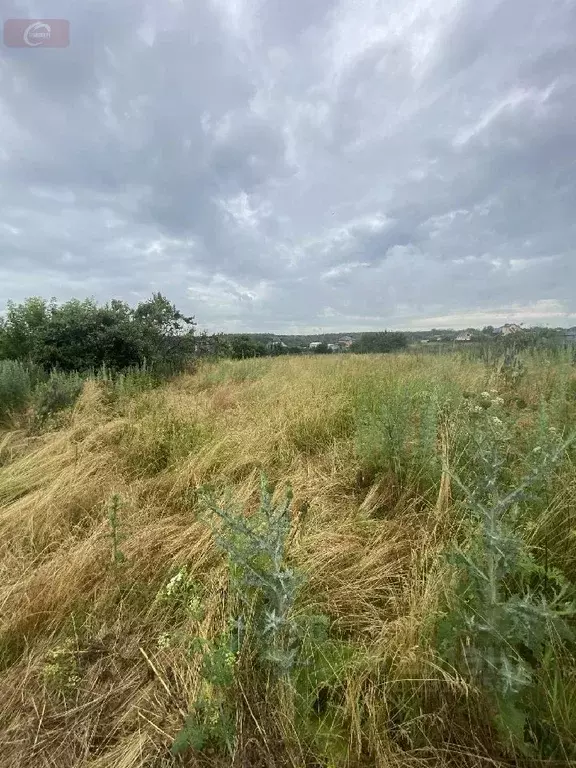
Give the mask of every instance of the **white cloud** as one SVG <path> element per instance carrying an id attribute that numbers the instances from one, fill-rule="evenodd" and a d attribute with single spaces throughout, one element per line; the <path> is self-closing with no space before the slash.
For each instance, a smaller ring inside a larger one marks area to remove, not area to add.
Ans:
<path id="1" fill-rule="evenodd" d="M 240 228 L 247 230 L 257 230 L 262 220 L 270 216 L 272 212 L 271 206 L 269 202 L 264 200 L 260 201 L 256 201 L 243 190 L 237 195 L 225 200 L 220 200 L 219 204 Z"/>
<path id="2" fill-rule="evenodd" d="M 461 129 L 453 140 L 453 144 L 457 147 L 461 147 L 484 132 L 494 122 L 505 113 L 516 110 L 523 105 L 528 106 L 535 112 L 542 108 L 554 90 L 554 82 L 544 89 L 526 89 L 516 88 L 489 108 L 474 125 Z"/>
<path id="3" fill-rule="evenodd" d="M 422 318 L 417 325 L 423 328 L 447 328 L 482 327 L 488 325 L 498 326 L 503 324 L 512 322 L 517 324 L 536 325 L 569 326 L 576 323 L 576 312 L 568 310 L 564 303 L 554 300 L 540 300 L 535 302 L 524 305 L 515 304 L 503 307 L 479 309 L 455 314 Z"/>

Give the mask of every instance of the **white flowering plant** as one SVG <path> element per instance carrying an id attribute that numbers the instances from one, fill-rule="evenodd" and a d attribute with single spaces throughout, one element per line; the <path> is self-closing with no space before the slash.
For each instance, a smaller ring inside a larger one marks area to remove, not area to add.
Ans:
<path id="1" fill-rule="evenodd" d="M 68 637 L 63 642 L 46 653 L 42 670 L 43 681 L 48 690 L 65 699 L 69 696 L 74 695 L 81 681 L 78 649 L 75 639 Z"/>
<path id="2" fill-rule="evenodd" d="M 189 618 L 195 621 L 201 621 L 204 616 L 204 611 L 202 601 L 202 588 L 200 584 L 189 575 L 186 567 L 183 566 L 176 570 L 161 588 L 157 594 L 156 601 L 172 607 L 182 615 L 182 618 Z"/>

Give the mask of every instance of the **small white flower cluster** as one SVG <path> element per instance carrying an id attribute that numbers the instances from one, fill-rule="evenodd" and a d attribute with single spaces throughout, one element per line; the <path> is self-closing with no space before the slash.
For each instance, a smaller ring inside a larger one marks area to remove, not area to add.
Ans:
<path id="1" fill-rule="evenodd" d="M 44 666 L 42 672 L 46 681 L 64 688 L 73 688 L 77 686 L 81 679 L 78 673 L 77 663 L 74 646 L 74 641 L 67 639 L 61 647 L 51 650 L 47 655 L 47 662 Z"/>
<path id="2" fill-rule="evenodd" d="M 485 391 L 481 393 L 480 397 L 486 401 L 490 401 L 490 405 L 495 406 L 500 406 L 504 405 L 504 399 L 499 395 L 497 390 L 491 390 L 489 391 Z"/>
<path id="3" fill-rule="evenodd" d="M 201 596 L 197 592 L 196 585 L 189 575 L 185 567 L 180 568 L 160 590 L 157 597 L 161 600 L 179 604 L 186 609 L 190 617 L 194 620 L 198 622 L 202 620 L 204 616 L 204 611 Z"/>
<path id="4" fill-rule="evenodd" d="M 185 584 L 187 580 L 187 574 L 185 569 L 181 568 L 169 581 L 162 590 L 162 594 L 167 597 L 171 597 L 178 593 Z"/>
<path id="5" fill-rule="evenodd" d="M 159 649 L 165 649 L 170 646 L 171 640 L 169 633 L 162 633 L 158 638 L 157 644 Z"/>
<path id="6" fill-rule="evenodd" d="M 492 423 L 497 426 L 501 426 L 503 423 L 501 419 L 496 416 L 493 416 L 492 419 Z"/>

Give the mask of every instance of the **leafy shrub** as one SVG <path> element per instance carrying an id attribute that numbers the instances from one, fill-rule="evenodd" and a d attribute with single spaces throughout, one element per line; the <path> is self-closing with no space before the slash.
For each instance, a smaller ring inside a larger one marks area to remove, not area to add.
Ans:
<path id="1" fill-rule="evenodd" d="M 30 386 L 32 393 L 36 388 L 37 386 L 47 381 L 49 377 L 49 373 L 41 366 L 31 361 L 26 361 L 23 365 L 29 376 L 30 380 Z"/>
<path id="2" fill-rule="evenodd" d="M 47 381 L 37 386 L 34 395 L 34 403 L 37 416 L 40 421 L 56 413 L 72 406 L 76 401 L 82 390 L 83 381 L 79 374 L 68 374 L 60 372 L 52 372 Z"/>
<path id="3" fill-rule="evenodd" d="M 30 375 L 25 365 L 19 362 L 10 360 L 0 360 L 0 420 L 6 419 L 11 413 L 19 411 L 25 408 L 28 404 L 30 399 L 31 387 Z"/>
<path id="4" fill-rule="evenodd" d="M 267 350 L 264 344 L 252 338 L 248 335 L 238 335 L 230 337 L 227 341 L 228 355 L 234 359 L 246 359 L 266 356 Z"/>

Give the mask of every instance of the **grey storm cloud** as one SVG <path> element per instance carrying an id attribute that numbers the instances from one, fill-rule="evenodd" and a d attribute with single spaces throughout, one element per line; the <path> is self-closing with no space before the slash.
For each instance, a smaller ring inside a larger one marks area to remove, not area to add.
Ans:
<path id="1" fill-rule="evenodd" d="M 283 332 L 480 325 L 510 320 L 568 326 L 576 322 L 576 0 L 415 0 L 207 0 L 198 4 L 176 0 L 52 1 L 48 7 L 7 0 L 2 18 L 62 18 L 70 20 L 71 46 L 61 49 L 0 48 L 0 305 L 32 295 L 138 300 L 160 290 L 211 330 Z"/>

